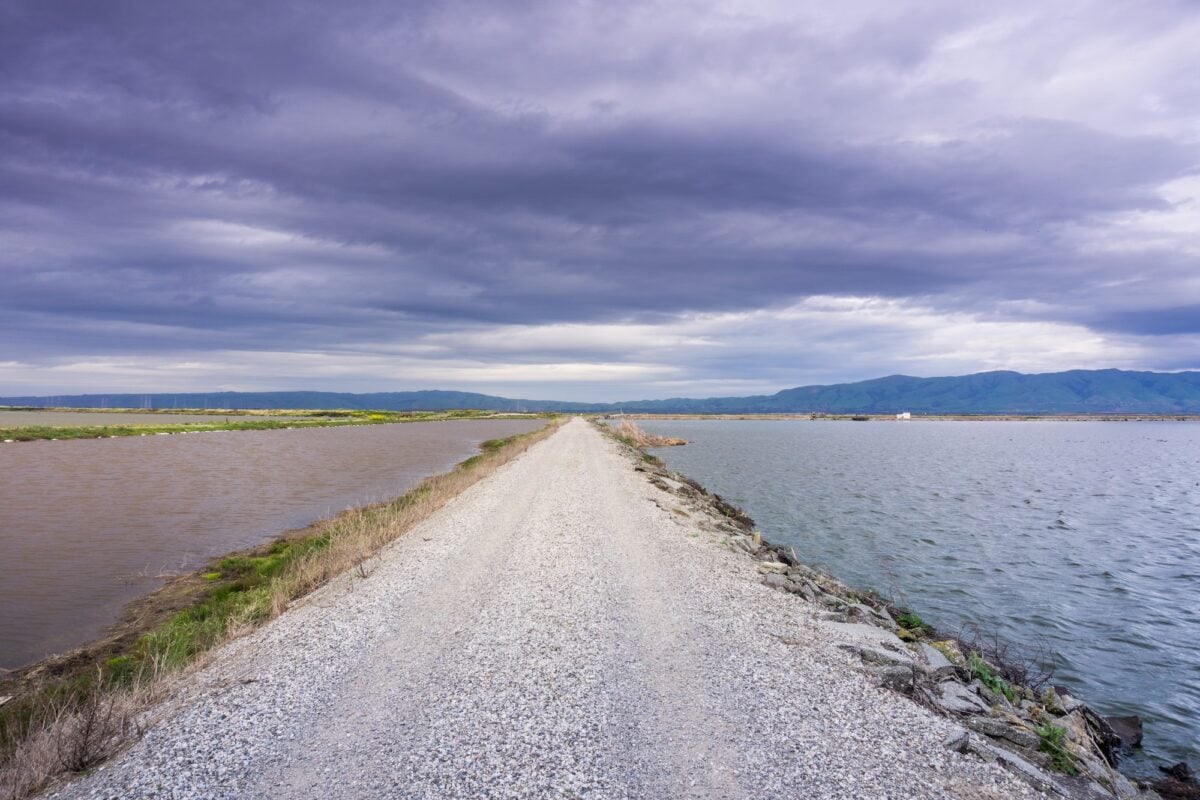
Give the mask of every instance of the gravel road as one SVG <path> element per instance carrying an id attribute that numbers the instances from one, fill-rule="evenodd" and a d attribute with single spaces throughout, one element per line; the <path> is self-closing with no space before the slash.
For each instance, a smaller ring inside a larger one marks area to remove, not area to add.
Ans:
<path id="1" fill-rule="evenodd" d="M 731 552 L 672 496 L 651 486 L 617 447 L 577 419 L 515 461 L 476 485 L 389 548 L 366 579 L 344 575 L 260 631 L 233 642 L 187 680 L 144 737 L 115 761 L 57 793 L 61 798 L 393 798 L 578 797 L 601 798 L 950 798 L 992 800 L 1040 796 L 1000 768 L 951 751 L 943 743 L 958 727 L 871 683 L 802 599 L 763 587 L 752 559 Z"/>

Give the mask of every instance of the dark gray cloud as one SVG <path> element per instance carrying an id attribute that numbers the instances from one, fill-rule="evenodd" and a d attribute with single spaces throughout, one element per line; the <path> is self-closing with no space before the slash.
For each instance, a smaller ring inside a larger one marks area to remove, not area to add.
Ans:
<path id="1" fill-rule="evenodd" d="M 1188 366 L 1185 337 L 1200 330 L 1195 229 L 1200 155 L 1194 132 L 1198 65 L 1188 32 L 1200 32 L 1200 15 L 1183 3 L 1138 10 L 1082 2 L 1069 13 L 1031 4 L 978 12 L 950 3 L 749 6 L 731 14 L 714 5 L 479 3 L 55 3 L 15 2 L 0 9 L 0 360 L 24 387 L 77 363 L 102 364 L 76 380 L 101 382 L 110 359 L 200 359 L 213 367 L 195 381 L 213 381 L 233 353 L 312 353 L 426 365 L 386 380 L 466 380 L 500 357 L 511 365 L 510 389 L 527 380 L 555 384 L 534 368 L 558 364 L 628 367 L 622 388 L 653 393 L 707 386 L 777 385 L 916 367 L 897 354 L 848 369 L 836 345 L 816 334 L 754 354 L 753 337 L 732 348 L 760 311 L 785 328 L 815 298 L 886 298 L 892 333 L 932 364 L 955 369 L 1043 365 L 1015 344 L 1032 326 L 1053 325 L 1080 343 L 1049 366 Z M 496 349 L 489 330 L 584 325 L 571 348 Z M 668 332 L 702 327 L 706 343 L 613 347 L 601 332 L 614 323 Z M 961 351 L 939 335 L 971 319 L 998 347 Z M 917 318 L 944 323 L 911 335 Z"/>

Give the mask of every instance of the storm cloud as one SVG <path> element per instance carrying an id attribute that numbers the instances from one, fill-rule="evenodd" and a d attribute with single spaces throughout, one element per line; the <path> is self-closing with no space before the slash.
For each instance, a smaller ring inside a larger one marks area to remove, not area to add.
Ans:
<path id="1" fill-rule="evenodd" d="M 138 390 L 455 388 L 567 399 L 605 399 L 766 390 L 899 372 L 924 375 L 1006 368 L 1034 371 L 1081 367 L 1200 368 L 1200 55 L 1200 12 L 1191 3 L 1011 3 L 974 9 L 959 3 L 261 3 L 13 2 L 0 9 L 0 394 Z"/>

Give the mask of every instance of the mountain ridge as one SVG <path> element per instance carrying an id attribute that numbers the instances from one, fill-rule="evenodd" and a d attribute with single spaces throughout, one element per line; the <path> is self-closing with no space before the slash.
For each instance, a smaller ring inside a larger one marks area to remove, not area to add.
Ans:
<path id="1" fill-rule="evenodd" d="M 33 406 L 188 408 L 270 409 L 279 408 L 415 410 L 465 408 L 517 412 L 524 411 L 666 413 L 894 413 L 906 411 L 922 414 L 1200 414 L 1200 372 L 1159 372 L 1104 369 L 1031 374 L 1002 370 L 958 376 L 928 377 L 893 375 L 857 382 L 792 387 L 772 394 L 736 397 L 678 398 L 602 403 L 517 399 L 470 392 L 427 390 L 400 392 L 351 393 L 306 391 L 103 394 L 0 397 L 0 405 Z"/>

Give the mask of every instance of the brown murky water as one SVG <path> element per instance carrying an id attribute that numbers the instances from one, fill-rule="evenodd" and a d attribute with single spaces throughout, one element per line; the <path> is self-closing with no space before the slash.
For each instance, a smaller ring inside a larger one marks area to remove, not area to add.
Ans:
<path id="1" fill-rule="evenodd" d="M 161 585 L 161 573 L 196 567 L 212 556 L 253 545 L 346 508 L 398 496 L 424 477 L 442 471 L 474 453 L 479 442 L 538 429 L 544 421 L 534 420 L 469 420 L 315 429 L 225 432 L 96 440 L 50 441 L 0 445 L 0 668 L 13 668 L 84 643 L 115 621 L 125 603 Z"/>

